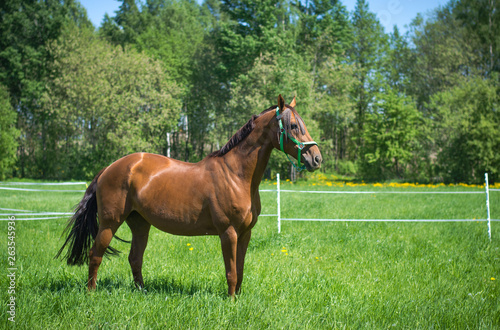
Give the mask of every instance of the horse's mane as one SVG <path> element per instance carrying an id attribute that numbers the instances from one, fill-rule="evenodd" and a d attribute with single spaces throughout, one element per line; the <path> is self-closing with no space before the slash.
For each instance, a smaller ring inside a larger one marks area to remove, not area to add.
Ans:
<path id="1" fill-rule="evenodd" d="M 248 136 L 253 130 L 255 126 L 254 120 L 259 116 L 255 115 L 243 126 L 239 129 L 221 149 L 213 152 L 208 157 L 220 157 L 224 155 L 228 152 Z"/>
<path id="2" fill-rule="evenodd" d="M 221 149 L 213 152 L 207 157 L 221 157 L 227 153 L 242 141 L 252 132 L 255 127 L 255 120 L 264 114 L 272 110 L 275 110 L 277 106 L 275 105 L 263 111 L 258 115 L 253 115 L 251 119 L 237 131 Z M 300 129 L 303 135 L 305 133 L 303 121 L 294 108 L 288 105 L 284 106 L 292 111 L 285 111 L 282 118 L 284 127 L 285 130 L 290 133 L 291 129 L 291 112 L 295 115 L 296 119 L 299 124 Z"/>

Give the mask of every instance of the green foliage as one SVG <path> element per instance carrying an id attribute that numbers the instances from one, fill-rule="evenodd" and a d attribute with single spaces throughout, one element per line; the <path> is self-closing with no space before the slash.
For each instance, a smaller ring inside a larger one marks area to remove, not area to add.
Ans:
<path id="1" fill-rule="evenodd" d="M 322 141 L 321 148 L 324 160 L 332 160 L 324 165 L 327 170 L 333 170 L 340 172 L 339 166 L 342 161 L 348 159 L 352 144 L 349 140 L 350 132 L 356 116 L 354 103 L 351 96 L 356 82 L 354 75 L 355 70 L 355 66 L 345 63 L 342 57 L 336 57 L 332 56 L 325 60 L 318 69 L 316 95 L 318 102 L 314 110 L 313 117 L 318 123 L 321 130 L 321 139 Z"/>
<path id="2" fill-rule="evenodd" d="M 434 95 L 429 105 L 437 119 L 434 123 L 438 138 L 436 142 L 437 146 L 443 150 L 439 155 L 439 174 L 443 176 L 445 181 L 482 182 L 484 173 L 489 172 L 493 181 L 498 180 L 500 161 L 498 152 L 500 145 L 500 137 L 498 127 L 500 127 L 500 115 L 498 110 L 500 102 L 498 83 L 492 79 L 475 78 L 465 81 L 460 85 L 448 90 Z"/>
<path id="3" fill-rule="evenodd" d="M 377 94 L 373 113 L 368 114 L 363 137 L 365 143 L 363 149 L 362 170 L 365 178 L 373 180 L 382 179 L 402 178 L 405 172 L 409 170 L 408 166 L 413 157 L 413 152 L 418 145 L 418 138 L 419 132 L 418 127 L 422 124 L 421 115 L 417 110 L 413 101 L 405 95 L 400 95 L 394 90 L 387 86 L 384 92 Z"/>
<path id="4" fill-rule="evenodd" d="M 105 37 L 114 44 L 124 46 L 135 43 L 138 37 L 144 30 L 147 25 L 146 17 L 140 12 L 135 0 L 122 0 L 119 9 L 116 13 L 116 16 L 112 18 L 107 14 L 105 16 L 101 27 L 99 30 L 100 34 Z"/>
<path id="5" fill-rule="evenodd" d="M 264 1 L 256 0 L 223 0 L 221 9 L 229 18 L 228 22 L 221 25 L 217 43 L 224 51 L 222 55 L 223 61 L 227 69 L 232 73 L 241 73 L 249 70 L 255 58 L 264 53 L 280 54 L 286 56 L 294 46 L 293 30 L 294 28 L 290 21 L 290 1 L 286 0 L 268 0 Z"/>
<path id="6" fill-rule="evenodd" d="M 8 88 L 11 95 L 13 104 L 22 104 L 21 111 L 29 111 L 28 107 L 37 102 L 37 98 L 43 88 L 43 79 L 47 73 L 47 65 L 51 59 L 45 47 L 51 40 L 55 40 L 60 34 L 65 23 L 71 22 L 82 27 L 90 26 L 84 10 L 79 3 L 72 0 L 65 1 L 49 0 L 45 1 L 27 0 L 6 0 L 1 3 L 0 40 L 0 81 Z"/>
<path id="7" fill-rule="evenodd" d="M 81 28 L 91 26 L 81 5 L 73 0 L 60 1 L 56 0 L 39 1 L 33 0 L 9 0 L 1 2 L 0 7 L 1 18 L 0 23 L 0 84 L 6 86 L 10 94 L 11 103 L 18 114 L 17 128 L 21 131 L 18 154 L 19 154 L 18 166 L 19 172 L 14 171 L 15 174 L 34 177 L 43 176 L 45 172 L 45 162 L 49 157 L 46 151 L 48 144 L 52 141 L 52 136 L 47 127 L 50 125 L 51 115 L 40 108 L 40 99 L 50 72 L 49 66 L 52 60 L 46 45 L 58 38 L 66 24 L 73 24 Z"/>
<path id="8" fill-rule="evenodd" d="M 314 0 L 303 2 L 299 1 L 295 4 L 298 6 L 299 14 L 297 43 L 298 51 L 304 53 L 314 61 L 316 65 L 320 65 L 324 60 L 332 56 L 339 56 L 343 54 L 352 40 L 351 33 L 351 24 L 348 18 L 348 13 L 346 9 L 340 1 L 334 1 Z"/>
<path id="9" fill-rule="evenodd" d="M 366 116 L 369 112 L 369 106 L 373 101 L 374 95 L 378 89 L 376 77 L 373 73 L 380 71 L 382 65 L 383 53 L 385 50 L 387 38 L 383 31 L 383 29 L 375 14 L 369 11 L 368 3 L 364 0 L 357 0 L 352 19 L 353 33 L 353 42 L 348 50 L 348 54 L 352 62 L 356 64 L 357 68 L 354 73 L 356 82 L 352 96 L 356 104 L 356 114 L 354 130 L 352 138 L 356 141 L 356 148 L 361 148 L 363 145 L 363 131 L 366 120 Z"/>
<path id="10" fill-rule="evenodd" d="M 411 92 L 415 97 L 418 107 L 425 113 L 426 109 L 425 104 L 430 98 L 434 94 L 460 84 L 464 76 L 477 73 L 472 65 L 476 56 L 472 45 L 466 37 L 465 31 L 461 23 L 451 14 L 452 8 L 448 5 L 435 11 L 431 17 L 426 21 L 417 16 L 412 25 L 412 35 L 411 40 L 415 45 L 414 54 L 412 58 L 413 66 L 411 73 Z"/>
<path id="11" fill-rule="evenodd" d="M 277 103 L 277 95 L 282 94 L 288 103 L 292 102 L 293 96 L 297 96 L 297 109 L 306 122 L 310 133 L 313 137 L 319 133 L 310 117 L 317 108 L 313 102 L 314 96 L 311 87 L 313 83 L 310 75 L 304 74 L 300 57 L 292 53 L 287 57 L 278 57 L 267 53 L 257 58 L 251 70 L 237 78 L 232 85 L 231 96 L 229 103 L 229 108 L 233 116 L 227 119 L 225 131 L 231 134 L 246 122 L 257 109 L 264 110 Z M 286 173 L 293 170 L 286 157 L 280 153 L 276 153 L 271 156 L 269 167 L 282 173 Z"/>
<path id="12" fill-rule="evenodd" d="M 410 47 L 408 38 L 400 34 L 399 29 L 395 25 L 393 31 L 389 36 L 389 43 L 386 55 L 383 61 L 383 69 L 381 73 L 384 77 L 387 84 L 401 93 L 407 93 L 410 89 L 412 69 L 415 55 Z"/>
<path id="13" fill-rule="evenodd" d="M 500 71 L 500 24 L 498 24 L 500 17 L 500 3 L 493 0 L 463 0 L 454 3 L 453 10 L 453 15 L 456 19 L 464 28 L 467 42 L 476 54 L 471 65 L 475 66 L 479 71 L 484 72 L 487 76 L 491 76 Z"/>
<path id="14" fill-rule="evenodd" d="M 169 79 L 161 63 L 131 49 L 112 46 L 99 39 L 88 30 L 71 31 L 51 46 L 51 52 L 55 59 L 52 68 L 54 73 L 43 98 L 43 109 L 53 114 L 50 129 L 59 133 L 51 142 L 51 152 L 55 156 L 50 164 L 50 175 L 57 177 L 81 177 L 90 178 L 101 169 L 118 158 L 130 153 L 142 151 L 163 153 L 166 142 L 165 134 L 176 127 L 180 106 L 178 99 L 181 90 Z"/>
<path id="15" fill-rule="evenodd" d="M 16 159 L 16 152 L 18 143 L 17 139 L 19 136 L 19 131 L 14 127 L 17 119 L 17 115 L 11 105 L 8 92 L 5 87 L 0 85 L 0 180 L 4 180 L 6 176 L 11 174 L 12 167 L 15 163 Z"/>
<path id="16" fill-rule="evenodd" d="M 156 17 L 152 17 L 144 32 L 140 34 L 136 37 L 135 47 L 141 52 L 143 52 L 154 58 L 162 61 L 169 70 L 170 76 L 181 86 L 186 87 L 190 86 L 193 67 L 194 57 L 201 45 L 205 34 L 203 20 L 200 20 L 200 8 L 195 2 L 181 1 L 172 1 L 171 3 L 167 3 L 165 7 Z"/>

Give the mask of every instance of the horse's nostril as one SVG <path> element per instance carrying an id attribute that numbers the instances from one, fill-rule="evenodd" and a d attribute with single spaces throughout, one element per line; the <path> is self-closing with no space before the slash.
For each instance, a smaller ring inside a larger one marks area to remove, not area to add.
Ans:
<path id="1" fill-rule="evenodd" d="M 321 156 L 317 155 L 317 157 L 316 155 L 314 159 L 317 166 L 318 165 L 322 162 L 320 161 L 322 161 Z"/>

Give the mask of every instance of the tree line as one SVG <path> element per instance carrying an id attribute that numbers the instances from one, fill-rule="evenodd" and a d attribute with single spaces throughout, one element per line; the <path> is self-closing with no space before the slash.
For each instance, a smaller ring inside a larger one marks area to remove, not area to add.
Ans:
<path id="1" fill-rule="evenodd" d="M 155 152 L 193 163 L 221 147 L 251 116 L 275 104 L 278 93 L 288 100 L 297 95 L 297 108 L 320 147 L 324 157 L 323 171 L 354 176 L 359 179 L 455 182 L 482 182 L 485 171 L 493 181 L 498 180 L 500 168 L 500 58 L 500 9 L 497 0 L 453 0 L 425 15 L 417 14 L 404 34 L 396 26 L 387 34 L 365 0 L 358 0 L 352 13 L 337 0 L 206 0 L 201 4 L 194 0 L 122 0 L 118 12 L 105 16 L 98 29 L 91 24 L 83 7 L 77 0 L 5 0 L 0 5 L 0 177 L 21 177 L 55 179 L 88 179 L 120 156 L 139 151 Z M 290 165 L 281 153 L 273 153 L 267 175 L 290 173 Z"/>

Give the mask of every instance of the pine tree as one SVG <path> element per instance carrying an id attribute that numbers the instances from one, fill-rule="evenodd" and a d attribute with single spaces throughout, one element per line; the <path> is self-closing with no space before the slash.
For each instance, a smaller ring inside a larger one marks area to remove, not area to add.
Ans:
<path id="1" fill-rule="evenodd" d="M 355 134 L 358 148 L 363 146 L 363 132 L 366 114 L 369 112 L 369 106 L 373 101 L 374 94 L 377 90 L 376 81 L 373 73 L 380 71 L 382 60 L 385 50 L 387 38 L 380 23 L 374 13 L 370 12 L 366 0 L 357 0 L 352 20 L 353 32 L 353 42 L 348 54 L 351 61 L 357 65 L 355 76 L 357 80 L 353 96 L 356 103 L 356 129 Z"/>

